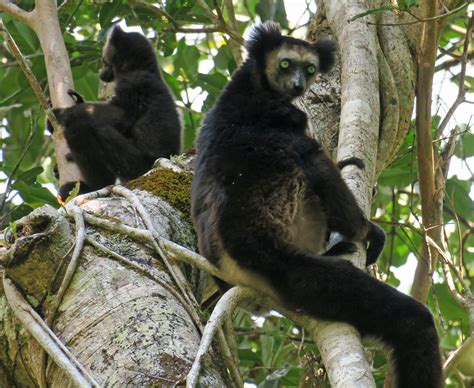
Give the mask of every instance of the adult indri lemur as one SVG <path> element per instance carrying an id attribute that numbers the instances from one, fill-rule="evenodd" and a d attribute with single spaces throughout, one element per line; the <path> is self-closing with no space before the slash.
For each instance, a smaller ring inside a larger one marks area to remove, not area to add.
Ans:
<path id="1" fill-rule="evenodd" d="M 326 40 L 313 43 L 281 35 L 278 24 L 266 23 L 254 28 L 247 45 L 248 58 L 235 73 L 210 113 L 206 117 L 197 142 L 198 155 L 192 189 L 192 213 L 199 240 L 200 252 L 232 276 L 234 283 L 249 286 L 272 296 L 288 307 L 321 319 L 346 322 L 356 327 L 361 334 L 378 338 L 391 348 L 397 388 L 433 388 L 441 386 L 441 368 L 437 334 L 431 313 L 424 305 L 375 279 L 346 260 L 324 254 L 327 231 L 336 231 L 353 241 L 366 239 L 370 224 L 357 204 L 354 197 L 342 179 L 338 168 L 325 154 L 318 143 L 305 134 L 307 116 L 290 102 L 302 94 L 318 73 L 327 71 L 332 66 L 334 45 Z"/>
<path id="2" fill-rule="evenodd" d="M 162 77 L 153 48 L 145 36 L 135 32 L 125 32 L 116 25 L 110 32 L 102 54 L 103 66 L 99 77 L 106 82 L 116 81 L 115 94 L 107 103 L 85 103 L 77 93 L 70 91 L 76 98 L 77 105 L 63 109 L 53 109 L 57 119 L 64 127 L 65 137 L 71 151 L 70 157 L 79 167 L 85 179 L 81 184 L 81 193 L 95 190 L 114 183 L 117 178 L 126 179 L 134 178 L 148 171 L 157 158 L 179 153 L 180 149 L 180 123 L 172 95 Z M 76 182 L 70 182 L 60 188 L 59 193 L 64 200 Z"/>

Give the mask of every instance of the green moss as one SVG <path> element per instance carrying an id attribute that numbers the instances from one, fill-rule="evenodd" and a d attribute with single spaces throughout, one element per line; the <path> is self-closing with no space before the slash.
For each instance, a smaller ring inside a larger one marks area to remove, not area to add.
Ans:
<path id="1" fill-rule="evenodd" d="M 188 222 L 191 223 L 191 216 L 190 211 L 191 201 L 190 197 L 191 191 L 192 174 L 186 171 L 178 173 L 171 170 L 156 170 L 146 175 L 130 181 L 127 186 L 131 189 L 137 189 L 149 191 L 153 194 L 161 197 L 171 205 L 180 211 Z"/>

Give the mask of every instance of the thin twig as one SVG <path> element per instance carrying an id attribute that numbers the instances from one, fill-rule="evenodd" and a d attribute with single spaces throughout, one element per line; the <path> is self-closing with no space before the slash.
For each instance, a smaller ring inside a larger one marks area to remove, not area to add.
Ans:
<path id="1" fill-rule="evenodd" d="M 457 364 L 460 360 L 463 355 L 468 354 L 474 352 L 474 334 L 471 334 L 458 349 L 450 354 L 448 358 L 445 362 L 443 366 L 443 374 L 447 377 L 451 374 L 453 369 Z"/>
<path id="2" fill-rule="evenodd" d="M 459 272 L 456 266 L 448 257 L 446 253 L 430 236 L 426 236 L 426 240 L 428 244 L 437 250 L 439 254 L 442 259 L 443 269 L 449 289 L 450 289 L 451 293 L 460 306 L 465 308 L 469 303 L 469 299 L 472 299 L 472 294 L 469 287 L 466 285 L 462 276 Z M 461 284 L 462 290 L 463 288 L 462 294 L 457 291 L 453 278 L 449 269 L 455 274 L 457 279 Z"/>
<path id="3" fill-rule="evenodd" d="M 163 28 L 164 33 L 165 32 L 174 32 L 174 33 L 178 32 L 187 34 L 188 33 L 206 33 L 223 32 L 221 28 L 216 26 L 204 27 L 198 27 L 194 28 L 188 27 L 182 27 L 176 26 L 178 27 L 167 27 Z"/>
<path id="4" fill-rule="evenodd" d="M 199 373 L 203 362 L 203 358 L 208 352 L 217 329 L 221 326 L 225 318 L 230 316 L 230 315 L 238 305 L 247 300 L 255 298 L 255 293 L 252 289 L 237 286 L 227 291 L 217 303 L 207 323 L 204 330 L 199 348 L 192 367 L 187 376 L 186 387 L 189 388 L 193 388 L 197 386 L 199 378 Z"/>
<path id="5" fill-rule="evenodd" d="M 240 37 L 238 33 L 238 27 L 233 4 L 231 0 L 223 0 L 226 8 L 230 26 L 230 30 L 236 34 Z M 234 39 L 231 43 L 231 47 L 232 53 L 237 64 L 241 64 L 242 58 L 240 47 L 243 42 L 242 38 L 239 40 Z M 222 15 L 219 16 L 222 21 L 222 23 L 226 23 L 225 22 Z"/>
<path id="6" fill-rule="evenodd" d="M 448 12 L 436 16 L 425 18 L 421 18 L 412 12 L 408 10 L 401 9 L 397 9 L 398 11 L 406 13 L 416 20 L 408 22 L 392 23 L 382 23 L 366 22 L 370 25 L 387 26 L 395 26 L 410 25 L 418 23 L 424 23 L 433 21 L 447 17 L 460 11 L 468 6 L 471 0 L 469 0 L 464 3 L 456 8 Z"/>
<path id="7" fill-rule="evenodd" d="M 226 365 L 230 372 L 230 376 L 233 380 L 235 387 L 238 388 L 243 387 L 244 383 L 241 375 L 239 369 L 239 359 L 235 360 L 231 351 L 231 347 L 229 346 L 229 342 L 230 338 L 225 336 L 224 331 L 222 326 L 218 326 L 216 338 L 220 348 L 220 352 L 224 359 L 226 363 Z"/>
<path id="8" fill-rule="evenodd" d="M 240 45 L 244 44 L 244 40 L 238 32 L 233 30 L 226 24 L 224 20 L 220 18 L 212 12 L 212 9 L 208 6 L 204 0 L 195 0 L 196 4 L 206 13 L 207 17 L 211 20 L 212 24 L 220 26 L 226 34 L 228 34 L 234 41 Z"/>

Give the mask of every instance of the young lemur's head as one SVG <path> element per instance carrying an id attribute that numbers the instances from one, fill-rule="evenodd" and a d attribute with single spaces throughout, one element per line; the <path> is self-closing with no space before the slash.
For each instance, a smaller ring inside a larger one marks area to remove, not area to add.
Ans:
<path id="1" fill-rule="evenodd" d="M 279 25 L 273 22 L 266 22 L 254 27 L 247 44 L 248 58 L 256 61 L 257 68 L 261 73 L 269 88 L 291 99 L 302 95 L 315 79 L 318 73 L 325 73 L 332 67 L 334 60 L 335 42 L 328 40 L 320 40 L 314 43 L 282 35 Z"/>
<path id="2" fill-rule="evenodd" d="M 147 71 L 154 72 L 158 71 L 157 67 L 157 63 L 154 51 L 150 43 L 146 37 L 136 32 L 124 32 L 119 26 L 115 26 L 109 33 L 102 54 L 102 68 L 99 75 L 100 79 L 106 82 L 113 82 L 117 76 L 135 71 Z"/>

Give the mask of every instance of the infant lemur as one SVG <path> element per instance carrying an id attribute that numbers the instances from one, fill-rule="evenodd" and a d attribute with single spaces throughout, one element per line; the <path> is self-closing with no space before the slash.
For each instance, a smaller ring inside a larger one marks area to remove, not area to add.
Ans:
<path id="1" fill-rule="evenodd" d="M 64 127 L 64 134 L 71 152 L 68 157 L 78 165 L 85 180 L 80 187 L 81 193 L 99 189 L 110 184 L 114 184 L 117 178 L 130 179 L 141 175 L 150 169 L 157 158 L 166 157 L 180 152 L 180 124 L 173 97 L 162 77 L 153 48 L 145 36 L 135 32 L 125 32 L 116 25 L 110 32 L 102 54 L 103 65 L 99 77 L 106 82 L 116 81 L 115 94 L 107 103 L 84 103 L 82 97 L 75 92 L 69 91 L 76 99 L 76 105 L 64 109 L 58 108 L 53 110 L 58 120 Z M 59 193 L 64 200 L 76 182 L 69 182 L 60 188 Z"/>
<path id="2" fill-rule="evenodd" d="M 233 283 L 252 287 L 277 299 L 287 307 L 321 319 L 348 322 L 362 334 L 378 338 L 391 348 L 397 388 L 436 388 L 441 386 L 442 375 L 438 338 L 431 313 L 424 305 L 370 276 L 347 261 L 333 256 L 353 249 L 352 241 L 369 241 L 368 261 L 373 262 L 380 253 L 384 238 L 376 226 L 369 222 L 341 177 L 338 167 L 326 156 L 318 142 L 306 135 L 307 116 L 290 102 L 303 94 L 318 73 L 328 71 L 333 63 L 334 44 L 325 40 L 312 43 L 282 35 L 277 24 L 265 23 L 254 28 L 247 44 L 248 57 L 236 72 L 205 120 L 197 141 L 198 154 L 192 188 L 192 215 L 198 236 L 200 252 L 233 277 Z M 328 231 L 338 231 L 348 241 L 328 252 L 324 252 Z"/>

